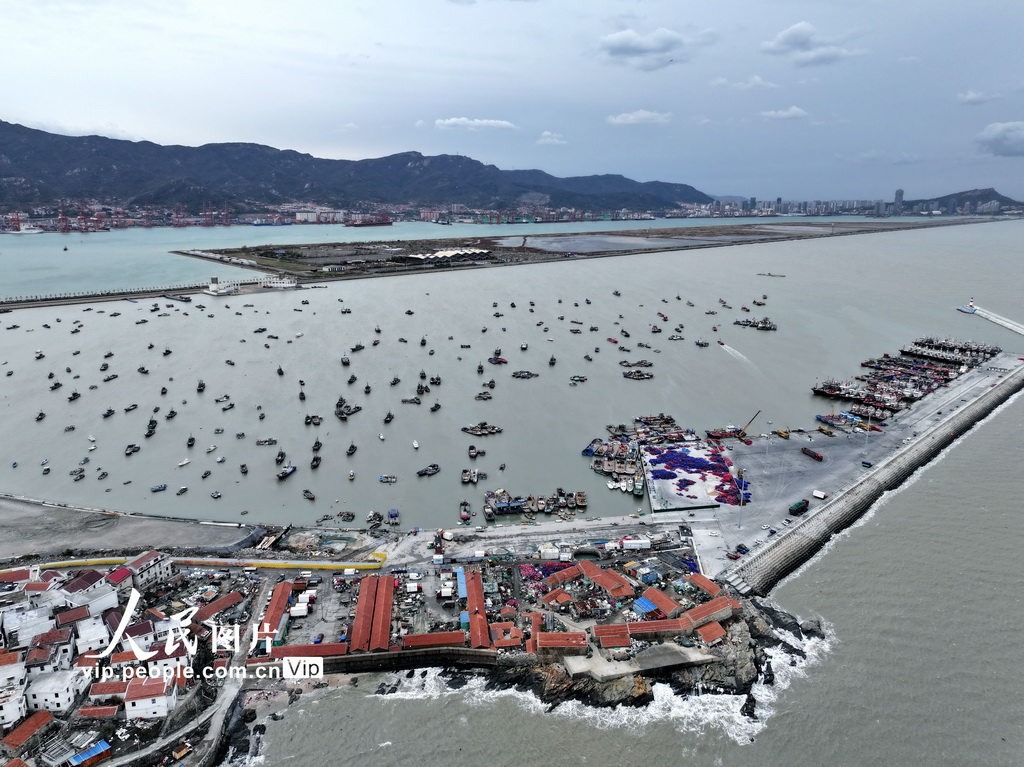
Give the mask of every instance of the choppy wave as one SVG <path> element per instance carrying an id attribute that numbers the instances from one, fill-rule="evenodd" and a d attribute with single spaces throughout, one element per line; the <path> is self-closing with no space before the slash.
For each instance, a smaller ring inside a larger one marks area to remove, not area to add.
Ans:
<path id="1" fill-rule="evenodd" d="M 600 730 L 621 729 L 639 732 L 656 723 L 670 723 L 678 731 L 701 735 L 716 730 L 740 744 L 750 743 L 766 728 L 775 712 L 775 704 L 794 680 L 806 677 L 809 669 L 827 656 L 835 638 L 831 627 L 826 625 L 824 638 L 797 638 L 787 634 L 786 640 L 803 651 L 807 657 L 795 661 L 793 656 L 778 648 L 767 650 L 775 675 L 774 686 L 758 682 L 751 691 L 756 701 L 756 721 L 740 713 L 746 698 L 739 695 L 711 694 L 679 696 L 664 682 L 653 685 L 654 700 L 645 707 L 596 708 L 577 701 L 568 701 L 552 709 L 530 692 L 513 689 L 489 690 L 486 676 L 470 677 L 465 685 L 457 689 L 450 688 L 441 669 L 433 668 L 410 679 L 400 676 L 384 676 L 383 683 L 389 687 L 397 685 L 396 691 L 380 698 L 388 700 L 435 700 L 458 696 L 465 704 L 474 708 L 486 708 L 510 701 L 526 713 L 575 720 Z"/>

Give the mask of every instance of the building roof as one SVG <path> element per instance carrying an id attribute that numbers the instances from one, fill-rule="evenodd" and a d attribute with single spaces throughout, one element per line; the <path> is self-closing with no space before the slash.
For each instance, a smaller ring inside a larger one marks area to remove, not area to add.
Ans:
<path id="1" fill-rule="evenodd" d="M 491 645 L 486 616 L 486 604 L 483 593 L 483 586 L 481 573 L 477 570 L 473 570 L 466 573 L 467 601 L 467 611 L 469 615 L 470 639 L 470 646 L 474 648 L 489 648 Z"/>
<path id="2" fill-rule="evenodd" d="M 276 633 L 279 625 L 287 609 L 291 595 L 291 582 L 283 581 L 276 586 L 273 592 L 263 620 L 269 626 L 269 636 L 273 637 Z M 259 633 L 261 637 L 267 637 L 261 627 Z"/>
<path id="3" fill-rule="evenodd" d="M 60 572 L 56 570 L 47 570 L 43 571 L 40 577 L 42 581 L 49 581 L 60 580 L 64 578 L 64 575 Z"/>
<path id="4" fill-rule="evenodd" d="M 335 657 L 347 654 L 348 644 L 343 643 L 328 643 L 278 646 L 271 649 L 271 658 L 298 657 Z"/>
<path id="5" fill-rule="evenodd" d="M 671 616 L 672 613 L 681 609 L 681 605 L 677 602 L 669 597 L 660 590 L 652 587 L 647 589 L 643 592 L 642 597 L 650 602 L 660 611 L 667 616 Z"/>
<path id="6" fill-rule="evenodd" d="M 719 612 L 725 610 L 732 612 L 738 611 L 742 608 L 737 601 L 728 596 L 720 596 L 702 605 L 692 608 L 684 613 L 682 617 L 689 618 L 692 622 L 694 626 L 699 626 L 712 620 L 718 620 L 714 617 Z"/>
<path id="7" fill-rule="evenodd" d="M 54 615 L 58 628 L 83 620 L 89 617 L 89 611 L 87 606 L 80 606 Z"/>
<path id="8" fill-rule="evenodd" d="M 367 575 L 360 580 L 359 591 L 356 608 L 356 613 L 352 625 L 350 636 L 350 647 L 354 650 L 360 650 L 365 651 L 369 649 L 370 636 L 372 627 L 374 604 L 380 576 L 374 575 Z"/>
<path id="9" fill-rule="evenodd" d="M 19 651 L 11 651 L 0 654 L 0 666 L 10 665 L 22 661 L 21 654 Z"/>
<path id="10" fill-rule="evenodd" d="M 603 589 L 610 596 L 616 598 L 624 598 L 632 596 L 634 591 L 629 582 L 620 574 L 612 570 L 603 569 L 589 560 L 581 560 L 578 566 L 581 570 L 584 576 Z"/>
<path id="11" fill-rule="evenodd" d="M 89 697 L 95 697 L 124 696 L 128 688 L 129 682 L 125 681 L 107 681 L 93 683 L 90 688 L 88 693 Z"/>
<path id="12" fill-rule="evenodd" d="M 123 582 L 127 579 L 131 579 L 132 573 L 127 567 L 121 566 L 106 575 L 105 578 L 108 582 L 116 586 Z"/>
<path id="13" fill-rule="evenodd" d="M 55 718 L 49 712 L 41 710 L 34 713 L 20 725 L 13 730 L 1 741 L 4 745 L 13 750 L 19 750 L 30 738 L 35 735 Z"/>
<path id="14" fill-rule="evenodd" d="M 726 631 L 717 621 L 711 622 L 699 627 L 697 630 L 698 635 L 705 643 L 710 644 L 720 640 L 726 636 Z"/>
<path id="15" fill-rule="evenodd" d="M 385 650 L 389 649 L 392 620 L 393 601 L 395 578 L 384 576 L 379 579 L 374 602 L 371 633 L 369 651 Z"/>
<path id="16" fill-rule="evenodd" d="M 26 592 L 33 593 L 39 593 L 48 591 L 54 588 L 54 583 L 49 581 L 33 581 L 25 584 L 24 588 Z"/>
<path id="17" fill-rule="evenodd" d="M 580 577 L 583 573 L 579 565 L 575 565 L 554 572 L 545 578 L 545 583 L 550 587 L 554 587 L 571 580 Z"/>
<path id="18" fill-rule="evenodd" d="M 556 604 L 560 605 L 574 601 L 573 597 L 563 588 L 559 587 L 551 591 L 543 596 L 542 599 L 550 604 Z"/>
<path id="19" fill-rule="evenodd" d="M 104 578 L 103 574 L 93 569 L 88 569 L 81 572 L 73 579 L 63 586 L 64 591 L 71 593 L 76 593 L 87 589 L 93 586 Z"/>
<path id="20" fill-rule="evenodd" d="M 15 758 L 3 764 L 3 767 L 31 767 L 28 763 L 19 758 Z"/>
<path id="21" fill-rule="evenodd" d="M 154 627 L 151 621 L 147 620 L 142 620 L 132 624 L 127 627 L 124 632 L 124 637 L 139 637 L 154 633 Z"/>
<path id="22" fill-rule="evenodd" d="M 172 684 L 172 680 L 161 677 L 150 679 L 136 678 L 129 682 L 127 693 L 124 698 L 126 702 L 137 700 L 163 697 L 166 693 L 168 687 Z"/>
<path id="23" fill-rule="evenodd" d="M 75 660 L 75 666 L 82 668 L 92 668 L 98 666 L 99 658 L 86 653 L 82 653 Z"/>
<path id="24" fill-rule="evenodd" d="M 151 550 L 141 554 L 125 563 L 125 567 L 133 571 L 137 571 L 163 555 L 159 551 Z"/>
<path id="25" fill-rule="evenodd" d="M 683 578 L 688 582 L 697 587 L 712 597 L 716 597 L 722 592 L 722 588 L 717 584 L 702 574 L 695 573 Z"/>
<path id="26" fill-rule="evenodd" d="M 442 646 L 464 646 L 466 642 L 466 635 L 464 631 L 456 631 L 417 634 L 407 634 L 402 637 L 402 644 L 404 649 L 415 649 Z"/>
<path id="27" fill-rule="evenodd" d="M 240 602 L 243 600 L 242 594 L 237 591 L 232 591 L 199 609 L 196 613 L 193 619 L 196 623 L 201 623 Z"/>
<path id="28" fill-rule="evenodd" d="M 22 569 L 10 570 L 0 573 L 0 583 L 15 583 L 29 580 L 31 574 L 29 569 L 25 568 L 20 568 Z"/>
<path id="29" fill-rule="evenodd" d="M 599 643 L 602 648 L 611 648 L 630 647 L 631 642 L 628 635 L 613 635 L 609 636 L 599 637 Z"/>
<path id="30" fill-rule="evenodd" d="M 32 640 L 31 645 L 34 647 L 39 647 L 47 645 L 63 644 L 71 641 L 71 629 L 58 629 L 54 628 L 37 635 Z"/>
<path id="31" fill-rule="evenodd" d="M 582 632 L 540 632 L 535 637 L 537 649 L 548 648 L 581 648 L 586 647 L 588 643 L 586 634 Z"/>
<path id="32" fill-rule="evenodd" d="M 120 705 L 107 705 L 103 706 L 80 706 L 75 714 L 80 717 L 93 718 L 111 718 L 117 715 Z"/>

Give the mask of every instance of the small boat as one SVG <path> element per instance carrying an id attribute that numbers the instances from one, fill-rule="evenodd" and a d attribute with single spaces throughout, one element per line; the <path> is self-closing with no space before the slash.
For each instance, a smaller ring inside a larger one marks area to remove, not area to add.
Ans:
<path id="1" fill-rule="evenodd" d="M 350 470 L 348 479 L 351 481 L 355 479 L 355 472 L 351 470 Z"/>
<path id="2" fill-rule="evenodd" d="M 294 473 L 298 468 L 289 464 L 282 469 L 276 476 L 278 480 L 282 480 L 286 479 Z"/>
<path id="3" fill-rule="evenodd" d="M 44 419 L 46 416 L 45 412 L 41 411 L 40 411 L 35 418 L 36 421 L 40 421 Z"/>
<path id="4" fill-rule="evenodd" d="M 413 440 L 412 445 L 414 449 L 418 449 L 419 448 L 419 444 L 417 440 Z"/>
<path id="5" fill-rule="evenodd" d="M 964 313 L 971 314 L 975 314 L 977 311 L 977 307 L 974 305 L 973 296 L 968 303 L 959 307 L 957 307 L 957 311 Z"/>
<path id="6" fill-rule="evenodd" d="M 248 469 L 247 464 L 241 464 L 240 466 L 240 470 L 241 474 L 245 475 L 248 473 Z"/>
<path id="7" fill-rule="evenodd" d="M 176 491 L 176 495 L 180 496 L 186 493 L 188 489 L 187 486 L 182 486 Z"/>
<path id="8" fill-rule="evenodd" d="M 201 476 L 202 479 L 206 479 L 210 476 L 212 472 L 209 470 L 205 470 Z"/>
<path id="9" fill-rule="evenodd" d="M 164 491 L 168 488 L 166 484 L 159 484 L 151 487 L 151 492 L 159 492 Z M 84 476 L 83 474 L 78 476 Z"/>
<path id="10" fill-rule="evenodd" d="M 218 491 L 214 491 L 210 493 L 211 498 L 215 499 L 219 499 L 221 497 L 221 493 Z"/>
<path id="11" fill-rule="evenodd" d="M 439 465 L 435 463 L 428 466 L 416 472 L 418 476 L 431 476 L 439 472 Z"/>
<path id="12" fill-rule="evenodd" d="M 217 449 L 217 445 L 211 445 L 206 449 L 206 453 L 210 453 L 215 451 Z"/>
<path id="13" fill-rule="evenodd" d="M 205 383 L 201 378 L 198 382 L 197 387 L 197 393 L 202 393 L 205 389 Z"/>
<path id="14" fill-rule="evenodd" d="M 275 458 L 275 463 L 279 465 L 283 463 L 286 457 L 286 452 L 280 449 Z"/>
<path id="15" fill-rule="evenodd" d="M 303 497 L 311 501 L 315 500 L 315 495 L 308 489 L 303 489 Z"/>
<path id="16" fill-rule="evenodd" d="M 322 459 L 320 455 L 316 455 L 311 459 L 310 469 L 317 469 L 321 463 Z"/>
<path id="17" fill-rule="evenodd" d="M 380 440 L 383 441 L 385 440 L 385 437 L 383 433 L 379 433 L 379 435 L 378 435 Z"/>
<path id="18" fill-rule="evenodd" d="M 435 412 L 441 408 L 440 403 L 436 402 L 430 407 L 430 412 Z"/>
<path id="19" fill-rule="evenodd" d="M 178 467 L 182 467 L 190 463 L 190 459 L 187 458 L 178 463 Z"/>
<path id="20" fill-rule="evenodd" d="M 383 420 L 384 420 L 384 423 L 389 423 L 393 420 L 394 416 L 392 412 L 388 411 L 386 415 Z"/>
<path id="21" fill-rule="evenodd" d="M 124 412 L 126 413 L 131 412 L 138 408 L 138 406 L 136 403 L 132 403 L 132 404 L 125 408 L 124 407 Z"/>
<path id="22" fill-rule="evenodd" d="M 351 443 L 349 447 L 348 447 L 346 451 L 346 455 L 349 456 L 353 455 L 356 451 L 358 447 L 354 444 L 356 443 Z"/>
<path id="23" fill-rule="evenodd" d="M 221 456 L 216 459 L 216 463 L 224 463 L 226 459 L 224 456 Z"/>

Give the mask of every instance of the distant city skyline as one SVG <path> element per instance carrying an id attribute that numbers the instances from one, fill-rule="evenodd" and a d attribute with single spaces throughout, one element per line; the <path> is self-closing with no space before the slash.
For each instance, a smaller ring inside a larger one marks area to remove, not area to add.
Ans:
<path id="1" fill-rule="evenodd" d="M 1024 200 L 1024 90 L 1018 32 L 1024 25 L 1024 6 L 1000 2 L 905 4 L 855 0 L 842 4 L 794 0 L 785 3 L 690 7 L 663 0 L 632 4 L 603 0 L 582 4 L 501 0 L 431 0 L 422 3 L 317 1 L 299 6 L 231 0 L 211 5 L 191 0 L 170 6 L 108 0 L 91 3 L 19 4 L 4 9 L 7 60 L 18 63 L 18 86 L 7 90 L 2 119 L 69 136 L 93 134 L 167 144 L 250 142 L 332 158 L 357 160 L 415 150 L 427 155 L 462 154 L 506 170 L 539 169 L 557 176 L 621 174 L 635 180 L 687 183 L 711 195 L 794 200 L 885 199 L 902 187 L 908 199 L 926 199 L 972 188 L 992 187 L 1012 198 Z"/>

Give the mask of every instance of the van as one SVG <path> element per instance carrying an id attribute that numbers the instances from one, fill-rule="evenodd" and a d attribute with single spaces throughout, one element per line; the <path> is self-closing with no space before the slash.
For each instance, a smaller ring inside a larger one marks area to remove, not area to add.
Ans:
<path id="1" fill-rule="evenodd" d="M 812 491 L 812 496 L 817 499 L 822 500 L 828 498 L 828 494 L 818 490 Z"/>

